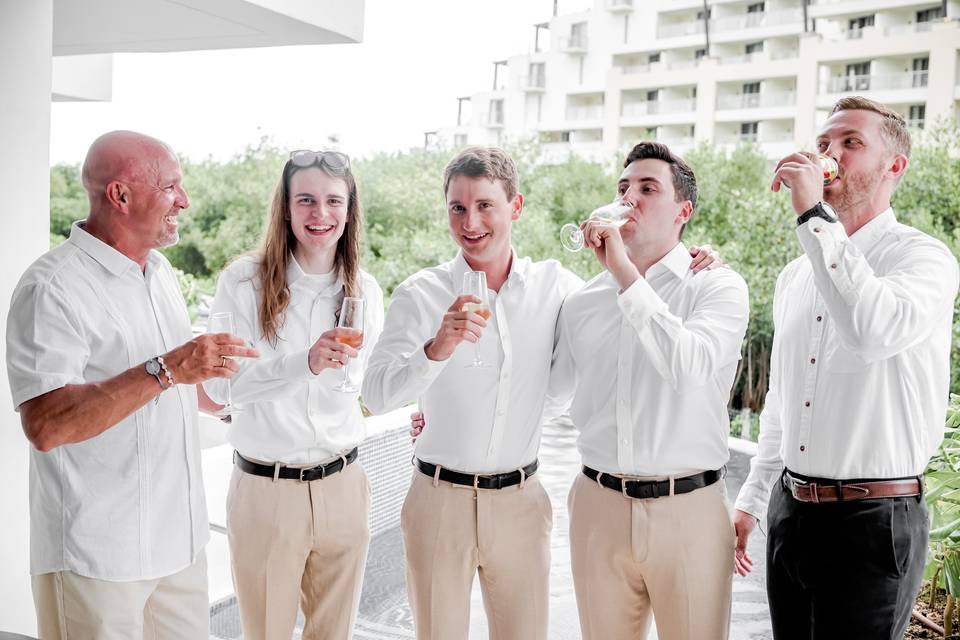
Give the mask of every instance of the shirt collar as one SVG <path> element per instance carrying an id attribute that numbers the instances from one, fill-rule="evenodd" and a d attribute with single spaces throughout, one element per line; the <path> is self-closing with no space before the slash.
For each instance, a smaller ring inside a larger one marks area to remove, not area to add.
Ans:
<path id="1" fill-rule="evenodd" d="M 521 286 L 525 286 L 527 273 L 529 266 L 529 258 L 519 258 L 516 252 L 511 246 L 511 266 L 505 284 L 515 282 Z M 472 270 L 464 258 L 462 250 L 459 250 L 454 259 L 449 263 L 452 282 L 455 291 L 459 291 L 463 281 L 463 277 L 465 273 Z"/>
<path id="2" fill-rule="evenodd" d="M 682 242 L 678 242 L 671 251 L 666 254 L 657 262 L 652 265 L 647 271 L 645 277 L 648 281 L 659 276 L 661 273 L 671 273 L 679 279 L 683 279 L 690 270 L 690 258 L 688 250 Z"/>
<path id="3" fill-rule="evenodd" d="M 850 239 L 861 253 L 865 253 L 871 249 L 876 243 L 890 228 L 897 221 L 893 209 L 889 207 L 887 209 L 875 217 L 851 235 Z"/>
<path id="4" fill-rule="evenodd" d="M 120 276 L 125 270 L 134 269 L 140 273 L 141 269 L 137 263 L 111 246 L 92 235 L 84 229 L 85 221 L 77 221 L 72 226 L 68 241 L 86 253 L 114 276 Z M 153 262 L 155 258 L 153 250 L 148 255 L 148 263 Z"/>
<path id="5" fill-rule="evenodd" d="M 286 275 L 288 287 L 293 287 L 295 283 L 306 275 L 292 253 L 289 254 L 289 261 Z M 338 272 L 337 277 L 329 287 L 325 289 L 322 293 L 327 294 L 331 294 L 339 291 L 343 286 L 343 282 L 342 273 Z"/>

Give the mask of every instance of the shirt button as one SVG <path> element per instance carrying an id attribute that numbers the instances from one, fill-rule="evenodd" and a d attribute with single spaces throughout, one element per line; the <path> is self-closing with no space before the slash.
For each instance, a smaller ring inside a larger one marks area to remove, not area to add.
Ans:
<path id="1" fill-rule="evenodd" d="M 835 269 L 837 268 L 837 264 L 836 263 L 832 263 L 830 266 L 831 269 Z"/>
<path id="2" fill-rule="evenodd" d="M 816 362 L 816 358 L 811 358 L 810 361 L 811 364 L 815 364 Z"/>
<path id="3" fill-rule="evenodd" d="M 805 446 L 803 445 L 800 446 L 800 451 L 803 452 L 805 451 Z"/>
<path id="4" fill-rule="evenodd" d="M 811 403 L 809 402 L 811 401 L 805 401 L 804 404 L 805 407 L 809 407 Z"/>
<path id="5" fill-rule="evenodd" d="M 822 321 L 822 316 L 818 315 L 816 318 L 817 323 Z"/>
<path id="6" fill-rule="evenodd" d="M 820 227 L 814 227 L 813 230 L 813 232 L 818 233 L 822 230 L 821 229 Z"/>

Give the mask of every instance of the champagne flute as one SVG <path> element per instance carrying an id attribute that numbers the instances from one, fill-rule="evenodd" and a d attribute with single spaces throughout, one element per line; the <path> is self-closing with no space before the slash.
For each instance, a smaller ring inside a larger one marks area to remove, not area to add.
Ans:
<path id="1" fill-rule="evenodd" d="M 462 289 L 462 295 L 471 295 L 480 299 L 481 303 L 468 302 L 463 305 L 463 310 L 475 313 L 488 321 L 491 314 L 489 304 L 486 274 L 482 271 L 469 271 L 464 274 Z M 475 344 L 475 360 L 465 368 L 479 368 L 489 366 L 481 360 L 479 340 Z"/>
<path id="2" fill-rule="evenodd" d="M 340 343 L 356 349 L 360 348 L 363 342 L 364 314 L 364 298 L 345 297 L 342 303 L 337 325 L 338 328 L 353 329 L 354 331 L 337 335 L 335 340 Z M 340 385 L 336 386 L 333 390 L 345 393 L 352 393 L 360 390 L 349 381 L 349 369 L 351 360 L 347 360 L 344 364 L 343 371 L 343 379 Z"/>
<path id="3" fill-rule="evenodd" d="M 618 198 L 613 202 L 596 209 L 590 214 L 589 219 L 601 221 L 620 227 L 629 220 L 627 216 L 632 209 L 632 205 L 626 204 L 622 199 Z M 584 234 L 578 225 L 569 222 L 561 227 L 560 236 L 562 247 L 571 252 L 578 252 L 582 250 L 584 245 Z"/>
<path id="4" fill-rule="evenodd" d="M 207 333 L 215 334 L 218 333 L 228 333 L 235 336 L 235 326 L 233 312 L 218 312 L 210 315 L 207 327 Z M 232 402 L 232 397 L 231 380 L 228 378 L 223 381 L 226 386 L 226 401 L 221 409 L 213 414 L 219 417 L 228 418 L 235 414 L 241 413 L 244 411 L 234 406 Z M 229 356 L 222 356 L 228 359 Z"/>

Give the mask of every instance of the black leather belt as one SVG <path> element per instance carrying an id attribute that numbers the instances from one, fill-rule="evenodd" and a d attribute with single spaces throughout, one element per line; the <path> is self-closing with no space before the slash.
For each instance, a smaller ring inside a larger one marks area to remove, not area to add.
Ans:
<path id="1" fill-rule="evenodd" d="M 584 466 L 582 471 L 585 476 L 607 488 L 621 493 L 626 497 L 641 499 L 664 497 L 671 495 L 670 490 L 670 480 L 649 481 L 625 479 L 611 474 L 603 473 L 588 467 Z M 725 471 L 725 467 L 718 470 L 711 470 L 689 476 L 674 478 L 673 483 L 673 494 L 684 494 L 713 484 L 723 477 Z"/>
<path id="2" fill-rule="evenodd" d="M 245 472 L 254 475 L 272 478 L 292 479 L 302 482 L 308 482 L 316 480 L 321 480 L 328 476 L 342 471 L 350 464 L 356 461 L 358 457 L 358 448 L 355 447 L 345 455 L 329 463 L 307 468 L 280 465 L 278 470 L 275 465 L 265 465 L 253 462 L 245 458 L 234 450 L 234 463 L 236 467 Z"/>
<path id="3" fill-rule="evenodd" d="M 467 474 L 440 467 L 439 480 L 478 489 L 500 489 L 519 484 L 521 480 L 532 476 L 538 470 L 538 459 L 520 470 L 499 474 Z M 435 476 L 437 469 L 436 465 L 423 461 L 417 458 L 414 463 L 422 473 L 432 478 Z"/>

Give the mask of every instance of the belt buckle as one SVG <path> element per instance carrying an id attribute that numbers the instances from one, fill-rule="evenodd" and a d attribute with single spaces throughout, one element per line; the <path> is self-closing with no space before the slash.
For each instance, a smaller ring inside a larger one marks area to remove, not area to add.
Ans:
<path id="1" fill-rule="evenodd" d="M 621 477 L 621 488 L 623 496 L 628 499 L 632 498 L 628 493 L 627 489 L 628 483 L 631 481 Z"/>
<path id="2" fill-rule="evenodd" d="M 473 479 L 473 488 L 475 491 L 479 490 L 478 484 L 480 476 L 479 474 L 474 474 Z"/>
<path id="3" fill-rule="evenodd" d="M 301 468 L 299 471 L 299 482 L 310 482 L 304 478 L 304 474 L 309 471 L 312 471 L 318 468 L 320 469 L 320 479 L 322 480 L 325 478 L 326 468 L 324 465 L 318 465 L 317 467 L 309 468 Z"/>

